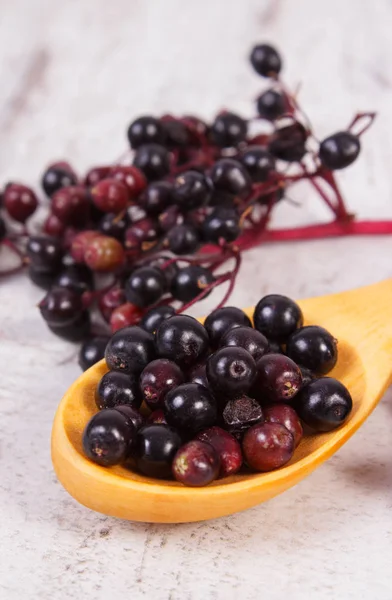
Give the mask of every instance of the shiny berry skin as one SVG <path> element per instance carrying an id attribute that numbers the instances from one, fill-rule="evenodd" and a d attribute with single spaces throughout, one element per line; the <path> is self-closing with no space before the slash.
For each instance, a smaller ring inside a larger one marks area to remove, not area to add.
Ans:
<path id="1" fill-rule="evenodd" d="M 43 226 L 43 232 L 49 236 L 57 237 L 61 237 L 64 233 L 66 227 L 64 223 L 54 214 L 50 213 L 45 220 Z"/>
<path id="2" fill-rule="evenodd" d="M 172 426 L 188 435 L 194 435 L 199 431 L 215 424 L 217 419 L 217 407 L 216 402 L 210 391 L 205 387 L 195 383 L 185 383 L 171 390 L 165 395 L 163 403 L 163 409 L 167 422 Z"/>
<path id="3" fill-rule="evenodd" d="M 117 405 L 113 408 L 125 416 L 128 422 L 130 422 L 134 427 L 136 431 L 146 424 L 144 418 L 138 411 L 138 410 L 127 404 L 123 405 Z"/>
<path id="4" fill-rule="evenodd" d="M 104 179 L 96 184 L 91 191 L 92 200 L 98 209 L 106 213 L 118 213 L 124 210 L 128 204 L 129 196 L 127 188 L 124 183 L 115 179 Z"/>
<path id="5" fill-rule="evenodd" d="M 160 270 L 163 274 L 165 278 L 167 284 L 169 287 L 173 279 L 178 272 L 180 268 L 175 262 L 168 264 L 168 258 L 164 256 L 159 256 L 155 258 L 148 262 L 148 266 L 156 268 Z"/>
<path id="6" fill-rule="evenodd" d="M 187 377 L 188 382 L 192 383 L 196 383 L 205 387 L 210 388 L 207 377 L 206 370 L 206 363 L 201 364 L 197 365 L 190 370 Z"/>
<path id="7" fill-rule="evenodd" d="M 109 289 L 104 295 L 103 294 L 100 298 L 98 302 L 99 308 L 102 315 L 106 321 L 109 321 L 112 314 L 115 309 L 124 304 L 126 300 L 124 291 L 120 288 Z"/>
<path id="8" fill-rule="evenodd" d="M 127 188 L 130 200 L 138 197 L 141 192 L 147 187 L 147 181 L 142 171 L 134 166 L 117 165 L 112 167 L 110 173 L 110 178 L 118 181 L 124 184 Z"/>
<path id="9" fill-rule="evenodd" d="M 84 260 L 87 266 L 94 271 L 101 272 L 112 272 L 119 268 L 125 262 L 125 253 L 122 244 L 114 238 L 102 235 L 94 238 L 88 243 L 84 253 Z"/>
<path id="10" fill-rule="evenodd" d="M 158 355 L 174 361 L 182 368 L 189 368 L 201 361 L 208 352 L 209 340 L 207 332 L 203 326 L 195 319 L 187 315 L 176 315 L 163 321 L 158 328 L 155 335 L 156 350 Z"/>
<path id="11" fill-rule="evenodd" d="M 51 289 L 41 301 L 39 304 L 40 311 L 43 318 L 48 324 L 55 325 L 67 325 L 76 321 L 81 315 L 83 311 L 83 304 L 80 294 L 70 289 L 58 287 Z"/>
<path id="12" fill-rule="evenodd" d="M 164 479 L 171 479 L 171 466 L 175 455 L 182 443 L 181 438 L 177 431 L 168 425 L 160 424 L 147 424 L 138 431 L 136 439 L 136 446 L 134 456 L 137 468 L 140 472 L 149 477 Z"/>
<path id="13" fill-rule="evenodd" d="M 208 333 L 212 347 L 217 348 L 224 333 L 235 327 L 245 326 L 246 327 L 251 327 L 252 325 L 250 320 L 247 316 L 241 309 L 234 307 L 222 307 L 224 308 L 219 308 L 210 313 L 206 319 L 204 325 Z"/>
<path id="14" fill-rule="evenodd" d="M 144 400 L 151 411 L 162 407 L 165 395 L 171 390 L 184 382 L 185 378 L 180 368 L 173 362 L 167 359 L 157 359 L 147 365 L 140 375 L 140 387 Z"/>
<path id="15" fill-rule="evenodd" d="M 163 178 L 170 173 L 171 161 L 170 154 L 167 149 L 160 145 L 151 143 L 140 146 L 136 151 L 134 159 L 134 165 L 142 171 L 148 181 L 155 181 Z"/>
<path id="16" fill-rule="evenodd" d="M 255 329 L 261 332 L 270 340 L 281 342 L 286 342 L 290 335 L 298 328 L 302 326 L 303 320 L 303 314 L 298 304 L 289 298 L 282 295 L 272 294 L 264 297 L 259 301 L 255 308 L 253 317 Z"/>
<path id="17" fill-rule="evenodd" d="M 14 183 L 6 185 L 3 195 L 3 205 L 10 217 L 20 223 L 25 223 L 30 216 L 35 212 L 38 206 L 38 201 L 34 192 L 26 186 Z"/>
<path id="18" fill-rule="evenodd" d="M 298 364 L 309 369 L 314 373 L 320 375 L 324 375 L 331 371 L 336 364 L 338 355 L 337 340 L 325 329 L 319 326 L 307 326 L 299 329 L 291 335 L 287 342 L 286 351 L 287 355 Z"/>
<path id="19" fill-rule="evenodd" d="M 140 207 L 144 209 L 148 215 L 158 216 L 169 206 L 173 203 L 173 186 L 171 183 L 164 181 L 159 181 L 150 184 L 141 196 L 139 202 Z"/>
<path id="20" fill-rule="evenodd" d="M 268 120 L 273 121 L 284 114 L 286 110 L 286 101 L 284 96 L 280 93 L 272 89 L 266 91 L 259 96 L 257 100 L 257 108 L 259 116 L 263 118 Z"/>
<path id="21" fill-rule="evenodd" d="M 281 57 L 274 47 L 268 44 L 261 44 L 255 46 L 252 50 L 250 57 L 251 63 L 256 73 L 264 77 L 276 77 L 280 72 L 282 65 Z"/>
<path id="22" fill-rule="evenodd" d="M 124 462 L 127 457 L 128 453 L 136 434 L 135 430 L 131 422 L 127 420 L 125 416 L 118 411 L 111 409 L 107 409 L 99 412 L 91 418 L 86 427 L 83 434 L 83 447 L 85 455 L 91 460 L 102 466 L 112 466 Z"/>
<path id="23" fill-rule="evenodd" d="M 172 306 L 164 305 L 150 309 L 147 313 L 145 313 L 140 322 L 140 326 L 148 332 L 153 334 L 158 328 L 163 321 L 171 317 L 175 314 L 175 310 Z"/>
<path id="24" fill-rule="evenodd" d="M 258 331 L 250 327 L 236 327 L 232 328 L 223 335 L 220 340 L 220 347 L 240 347 L 244 349 L 257 361 L 268 352 L 269 343 L 266 337 Z"/>
<path id="25" fill-rule="evenodd" d="M 275 404 L 263 407 L 263 413 L 265 422 L 274 423 L 279 423 L 285 427 L 293 435 L 294 441 L 294 446 L 297 447 L 303 436 L 303 429 L 299 418 L 295 410 L 290 405 L 284 404 Z"/>
<path id="26" fill-rule="evenodd" d="M 275 159 L 267 149 L 261 146 L 249 146 L 241 155 L 241 161 L 251 178 L 252 182 L 258 183 L 267 181 L 270 175 L 275 170 Z"/>
<path id="27" fill-rule="evenodd" d="M 53 214 L 63 223 L 76 227 L 84 227 L 87 223 L 89 219 L 91 211 L 90 205 L 90 201 L 84 188 L 80 186 L 70 186 L 57 191 L 53 196 L 51 209 Z"/>
<path id="28" fill-rule="evenodd" d="M 181 120 L 174 118 L 170 116 L 165 116 L 161 118 L 161 123 L 164 130 L 165 136 L 165 146 L 171 149 L 179 148 L 183 148 L 187 146 L 190 142 L 190 136 L 187 128 Z"/>
<path id="29" fill-rule="evenodd" d="M 174 205 L 170 206 L 164 211 L 158 216 L 160 228 L 165 232 L 168 232 L 174 227 L 183 223 L 184 219 L 182 212 L 178 206 Z"/>
<path id="30" fill-rule="evenodd" d="M 145 367 L 150 362 L 156 358 L 153 336 L 138 326 L 132 326 L 121 329 L 113 334 L 106 347 L 105 356 L 106 362 L 109 369 L 124 372 L 130 374 L 139 374 Z"/>
<path id="31" fill-rule="evenodd" d="M 114 333 L 120 329 L 134 325 L 138 324 L 142 315 L 142 311 L 132 303 L 127 302 L 115 308 L 111 314 L 109 319 L 111 331 Z"/>
<path id="32" fill-rule="evenodd" d="M 76 263 L 84 263 L 84 258 L 86 250 L 90 242 L 96 238 L 102 236 L 99 232 L 92 230 L 85 230 L 75 235 L 71 242 L 70 253 L 72 257 Z"/>
<path id="33" fill-rule="evenodd" d="M 156 268 L 147 266 L 145 267 L 140 267 L 133 272 L 128 279 L 125 286 L 125 293 L 127 300 L 136 306 L 143 308 L 150 306 L 158 301 L 164 293 L 166 288 L 166 282 L 162 271 Z"/>
<path id="34" fill-rule="evenodd" d="M 102 166 L 100 167 L 94 167 L 89 170 L 86 175 L 84 179 L 84 185 L 87 187 L 92 187 L 102 180 L 108 178 L 110 174 L 112 167 L 110 166 Z"/>
<path id="35" fill-rule="evenodd" d="M 196 265 L 190 265 L 181 269 L 180 269 L 173 279 L 170 287 L 170 291 L 173 298 L 182 302 L 189 302 L 195 298 L 205 290 L 205 288 L 214 282 L 215 278 L 209 269 Z M 204 298 L 208 296 L 211 290 L 204 295 Z"/>
<path id="36" fill-rule="evenodd" d="M 162 409 L 157 409 L 150 414 L 147 419 L 147 423 L 150 424 L 163 424 L 167 425 L 167 422 L 164 413 Z"/>
<path id="37" fill-rule="evenodd" d="M 319 157 L 323 166 L 331 170 L 337 170 L 345 168 L 353 163 L 357 158 L 360 152 L 361 146 L 359 138 L 355 135 L 348 131 L 342 131 L 332 135 L 321 142 L 319 150 Z"/>
<path id="38" fill-rule="evenodd" d="M 160 120 L 151 116 L 143 116 L 138 118 L 130 124 L 127 134 L 129 142 L 132 148 L 136 149 L 145 144 L 153 143 L 158 144 L 164 144 L 165 140 L 165 133 L 164 128 Z"/>
<path id="39" fill-rule="evenodd" d="M 228 401 L 223 411 L 222 415 L 223 427 L 239 439 L 241 439 L 244 433 L 252 426 L 258 423 L 263 422 L 264 418 L 263 411 L 258 402 L 252 398 L 245 395 L 242 395 Z"/>
<path id="40" fill-rule="evenodd" d="M 242 465 L 242 453 L 240 444 L 234 436 L 220 427 L 215 426 L 205 430 L 197 435 L 196 439 L 211 445 L 219 456 L 220 462 L 220 470 L 219 475 L 223 477 L 235 474 L 239 471 Z"/>
<path id="41" fill-rule="evenodd" d="M 211 130 L 211 136 L 214 143 L 221 147 L 233 147 L 246 140 L 247 132 L 247 122 L 239 116 L 230 112 L 225 112 L 218 115 L 212 125 Z"/>
<path id="42" fill-rule="evenodd" d="M 184 211 L 194 210 L 207 204 L 211 195 L 211 186 L 204 174 L 191 170 L 181 174 L 175 179 L 174 186 L 174 195 L 173 193 L 174 202 Z"/>
<path id="43" fill-rule="evenodd" d="M 175 479 L 186 486 L 195 487 L 199 487 L 206 486 L 219 476 L 220 464 L 220 460 L 218 454 L 210 444 L 198 440 L 194 440 L 187 443 L 179 449 L 174 458 L 172 468 L 172 472 Z"/>
<path id="44" fill-rule="evenodd" d="M 263 402 L 290 402 L 299 391 L 302 385 L 302 374 L 297 364 L 288 357 L 281 354 L 266 354 L 256 362 L 257 374 L 254 386 L 254 390 L 259 400 Z"/>
<path id="45" fill-rule="evenodd" d="M 249 175 L 243 164 L 237 160 L 229 158 L 224 158 L 217 161 L 212 168 L 210 172 L 210 177 L 214 187 L 215 191 L 235 195 L 245 196 L 250 193 L 252 183 Z"/>
<path id="46" fill-rule="evenodd" d="M 199 247 L 201 243 L 200 235 L 196 227 L 190 224 L 182 224 L 178 225 L 175 225 L 169 232 L 167 236 L 167 244 L 170 251 L 177 255 L 184 255 L 193 254 Z"/>
<path id="47" fill-rule="evenodd" d="M 48 197 L 52 197 L 58 190 L 68 187 L 77 185 L 77 179 L 75 175 L 68 169 L 63 168 L 59 167 L 53 165 L 47 169 L 43 175 L 41 183 L 43 188 L 45 192 Z"/>
<path id="48" fill-rule="evenodd" d="M 276 158 L 288 162 L 296 162 L 301 160 L 306 153 L 306 145 L 307 133 L 303 125 L 297 122 L 277 129 L 272 136 L 268 146 L 270 153 Z"/>
<path id="49" fill-rule="evenodd" d="M 89 269 L 83 265 L 74 265 L 63 270 L 57 277 L 54 282 L 55 286 L 68 288 L 81 294 L 93 289 L 94 282 L 93 281 L 93 275 L 90 269 Z"/>
<path id="50" fill-rule="evenodd" d="M 125 233 L 129 225 L 129 220 L 127 214 L 121 215 L 117 215 L 114 213 L 108 213 L 102 217 L 99 223 L 99 230 L 101 233 L 110 237 L 113 237 L 120 241 L 124 240 Z"/>
<path id="51" fill-rule="evenodd" d="M 159 232 L 159 224 L 157 220 L 147 217 L 134 222 L 125 232 L 125 245 L 127 249 L 132 250 L 146 249 L 147 250 L 157 241 Z"/>
<path id="52" fill-rule="evenodd" d="M 310 427 L 314 430 L 320 432 L 326 432 L 335 429 L 344 423 L 350 414 L 352 409 L 352 399 L 350 394 L 346 387 L 336 379 L 328 377 L 322 377 L 311 382 L 299 393 L 295 400 L 294 406 L 300 418 Z"/>
<path id="53" fill-rule="evenodd" d="M 88 339 L 83 343 L 80 349 L 78 357 L 78 363 L 81 369 L 85 371 L 98 362 L 104 358 L 105 351 L 109 336 L 97 336 Z"/>
<path id="54" fill-rule="evenodd" d="M 239 223 L 239 217 L 237 212 L 234 208 L 218 207 L 213 210 L 213 212 L 205 218 L 201 228 L 203 239 L 207 242 L 217 244 L 223 240 L 230 243 L 237 239 L 241 231 Z"/>
<path id="55" fill-rule="evenodd" d="M 137 377 L 131 376 L 125 373 L 114 371 L 110 371 L 101 378 L 96 388 L 95 397 L 96 404 L 99 409 L 109 408 L 113 408 L 118 405 L 128 405 L 136 409 L 140 407 L 142 400 L 142 396 L 139 389 Z"/>
<path id="56" fill-rule="evenodd" d="M 54 273 L 58 273 L 61 268 L 61 262 L 63 254 L 63 250 L 60 241 L 55 238 L 40 236 L 30 236 L 27 243 L 26 252 L 28 258 L 31 266 L 36 270 Z"/>
<path id="57" fill-rule="evenodd" d="M 91 335 L 91 330 L 90 317 L 88 311 L 84 310 L 80 315 L 80 316 L 68 323 L 63 324 L 59 324 L 48 322 L 48 326 L 52 333 L 70 342 L 81 342 Z"/>
<path id="58" fill-rule="evenodd" d="M 213 391 L 218 393 L 222 397 L 231 397 L 245 393 L 251 388 L 256 376 L 256 365 L 252 356 L 242 348 L 229 347 L 220 349 L 210 356 L 207 362 L 207 377 L 210 385 Z"/>
<path id="59" fill-rule="evenodd" d="M 265 472 L 273 470 L 283 466 L 292 458 L 294 451 L 294 439 L 291 433 L 282 425 L 278 423 L 263 423 L 251 427 L 245 434 L 242 445 L 245 460 L 249 467 L 256 471 Z"/>

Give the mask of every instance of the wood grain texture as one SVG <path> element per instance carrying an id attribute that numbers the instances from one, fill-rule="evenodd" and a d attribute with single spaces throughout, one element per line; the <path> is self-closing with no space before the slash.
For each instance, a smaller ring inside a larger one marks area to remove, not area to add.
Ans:
<path id="1" fill-rule="evenodd" d="M 170 526 L 123 522 L 88 511 L 70 498 L 57 481 L 51 467 L 49 442 L 51 425 L 58 401 L 80 372 L 74 360 L 78 348 L 55 338 L 43 327 L 35 306 L 43 294 L 19 276 L 0 284 L 0 415 L 0 514 L 1 528 L 0 595 L 8 600 L 62 600 L 71 596 L 100 600 L 111 596 L 168 600 L 250 600 L 263 595 L 274 600 L 290 595 L 291 600 L 302 600 L 304 595 L 322 600 L 333 598 L 390 600 L 391 512 L 392 467 L 390 434 L 392 418 L 391 391 L 357 434 L 328 462 L 293 489 L 252 510 L 207 523 Z M 0 171 L 2 183 L 14 177 L 35 185 L 46 162 L 68 156 L 78 170 L 116 158 L 125 148 L 125 127 L 135 115 L 147 112 L 195 112 L 209 119 L 222 105 L 247 115 L 263 83 L 249 70 L 245 59 L 252 42 L 268 39 L 280 46 L 285 58 L 286 81 L 292 86 L 302 81 L 301 98 L 320 138 L 345 126 L 357 109 L 377 109 L 380 117 L 366 136 L 361 160 L 339 176 L 350 207 L 362 217 L 392 217 L 391 140 L 392 49 L 390 41 L 391 3 L 387 0 L 372 3 L 361 0 L 279 0 L 200 0 L 196 2 L 149 0 L 62 0 L 0 0 L 0 133 Z M 232 303 L 238 306 L 251 306 L 265 293 L 279 291 L 300 299 L 355 287 L 391 277 L 392 238 L 364 238 L 266 246 L 247 253 Z M 325 210 L 305 186 L 294 194 L 304 210 L 284 203 L 276 214 L 276 225 L 309 222 L 326 216 Z M 218 300 L 214 294 L 194 309 L 193 315 L 206 314 Z"/>

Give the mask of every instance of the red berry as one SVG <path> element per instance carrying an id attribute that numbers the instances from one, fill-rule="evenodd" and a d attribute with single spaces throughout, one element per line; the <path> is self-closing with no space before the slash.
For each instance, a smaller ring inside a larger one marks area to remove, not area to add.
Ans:
<path id="1" fill-rule="evenodd" d="M 54 214 L 50 213 L 46 219 L 43 226 L 43 230 L 47 235 L 55 237 L 60 237 L 64 234 L 65 226 L 63 222 Z"/>
<path id="2" fill-rule="evenodd" d="M 103 166 L 99 167 L 94 167 L 89 170 L 86 175 L 84 179 L 84 185 L 88 187 L 92 187 L 102 180 L 108 178 L 112 168 L 111 166 Z"/>
<path id="3" fill-rule="evenodd" d="M 176 480 L 186 485 L 196 487 L 204 486 L 212 482 L 219 475 L 220 463 L 219 456 L 211 445 L 201 441 L 196 440 L 187 443 L 178 450 L 173 460 L 172 469 L 173 474 Z"/>
<path id="4" fill-rule="evenodd" d="M 126 301 L 124 290 L 120 288 L 115 288 L 109 290 L 100 298 L 98 303 L 101 313 L 103 317 L 106 321 L 110 321 L 110 318 L 114 310 L 125 303 Z"/>
<path id="5" fill-rule="evenodd" d="M 256 395 L 261 401 L 274 402 L 289 402 L 298 392 L 301 388 L 302 384 L 302 375 L 300 369 L 296 363 L 288 357 L 281 354 L 266 354 L 256 362 L 257 373 L 254 388 Z"/>
<path id="6" fill-rule="evenodd" d="M 90 216 L 90 201 L 87 195 L 85 188 L 80 186 L 69 186 L 59 190 L 52 196 L 52 211 L 59 220 L 68 225 L 79 227 L 85 226 Z"/>
<path id="7" fill-rule="evenodd" d="M 144 400 L 150 409 L 153 410 L 163 406 L 164 397 L 169 391 L 183 383 L 185 378 L 180 368 L 173 362 L 167 359 L 157 359 L 147 365 L 141 374 L 140 379 L 140 388 L 142 392 Z"/>
<path id="8" fill-rule="evenodd" d="M 120 181 L 125 184 L 128 189 L 130 199 L 136 198 L 145 188 L 147 185 L 147 181 L 143 173 L 137 168 L 133 166 L 125 166 L 117 165 L 111 169 L 110 173 L 110 177 Z"/>
<path id="9" fill-rule="evenodd" d="M 91 230 L 86 230 L 82 232 L 77 234 L 76 234 L 72 241 L 70 253 L 75 262 L 80 263 L 84 263 L 84 257 L 87 246 L 92 240 L 101 235 L 99 232 Z"/>
<path id="10" fill-rule="evenodd" d="M 294 437 L 285 426 L 278 423 L 263 423 L 255 425 L 248 430 L 244 437 L 242 446 L 246 462 L 253 470 L 264 472 L 272 470 L 280 467 L 287 463 L 291 458 L 294 452 Z"/>
<path id="11" fill-rule="evenodd" d="M 223 429 L 217 426 L 213 426 L 197 435 L 197 439 L 210 444 L 216 451 L 220 459 L 220 476 L 228 476 L 237 473 L 241 467 L 242 463 L 242 453 L 240 444 L 232 435 Z"/>
<path id="12" fill-rule="evenodd" d="M 111 213 L 118 213 L 124 210 L 128 204 L 129 196 L 126 186 L 121 182 L 114 179 L 104 179 L 96 184 L 91 191 L 93 201 L 97 208 L 104 212 Z"/>
<path id="13" fill-rule="evenodd" d="M 26 186 L 20 184 L 12 183 L 7 185 L 4 192 L 3 197 L 4 206 L 11 218 L 21 223 L 25 223 L 28 218 L 34 213 L 38 205 L 38 201 L 34 192 Z"/>
<path id="14" fill-rule="evenodd" d="M 142 313 L 139 308 L 132 304 L 128 302 L 121 305 L 115 308 L 112 312 L 110 318 L 110 322 L 111 330 L 113 333 L 118 330 L 129 326 L 137 324 L 141 320 Z"/>
<path id="15" fill-rule="evenodd" d="M 263 408 L 263 413 L 265 422 L 278 423 L 285 426 L 290 432 L 294 438 L 295 447 L 297 447 L 303 436 L 303 429 L 299 418 L 295 410 L 291 406 L 284 404 L 275 404 Z"/>
<path id="16" fill-rule="evenodd" d="M 84 260 L 88 267 L 94 271 L 103 272 L 110 272 L 114 271 L 124 263 L 125 255 L 124 249 L 119 241 L 114 238 L 106 236 L 98 236 L 91 240 L 87 245 L 84 255 Z"/>

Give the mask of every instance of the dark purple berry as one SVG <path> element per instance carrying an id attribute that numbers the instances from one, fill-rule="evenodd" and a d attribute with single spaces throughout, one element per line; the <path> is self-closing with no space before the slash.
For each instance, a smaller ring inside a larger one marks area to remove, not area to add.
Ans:
<path id="1" fill-rule="evenodd" d="M 153 410 L 162 407 L 165 396 L 169 391 L 183 383 L 185 379 L 181 369 L 173 362 L 167 359 L 156 359 L 147 365 L 140 375 L 140 387 L 144 400 L 150 409 Z"/>
<path id="2" fill-rule="evenodd" d="M 126 213 L 120 217 L 120 215 L 113 213 L 106 213 L 101 219 L 99 223 L 99 230 L 104 234 L 115 238 L 120 241 L 124 240 L 125 233 L 129 225 L 129 219 Z"/>
<path id="3" fill-rule="evenodd" d="M 218 393 L 221 398 L 227 396 L 227 398 L 246 393 L 251 388 L 256 376 L 256 365 L 254 359 L 247 351 L 242 348 L 232 347 L 223 348 L 214 353 L 207 361 L 207 374 L 208 380 L 213 391 Z"/>
<path id="4" fill-rule="evenodd" d="M 253 317 L 255 328 L 263 334 L 270 340 L 281 342 L 286 342 L 289 337 L 303 322 L 303 316 L 299 305 L 289 298 L 282 295 L 272 294 L 264 297 L 259 301 L 255 308 Z"/>
<path id="5" fill-rule="evenodd" d="M 104 358 L 106 346 L 108 342 L 109 338 L 108 336 L 97 336 L 88 339 L 83 343 L 80 349 L 78 361 L 79 365 L 83 371 L 85 371 L 98 362 Z"/>
<path id="6" fill-rule="evenodd" d="M 156 268 L 146 266 L 148 267 L 141 267 L 132 272 L 125 285 L 125 294 L 128 301 L 138 307 L 143 308 L 147 307 L 155 303 L 161 298 L 165 291 L 166 287 L 166 282 L 162 271 Z"/>
<path id="7" fill-rule="evenodd" d="M 149 363 L 155 359 L 154 337 L 139 326 L 132 326 L 120 329 L 111 337 L 106 348 L 105 355 L 106 362 L 109 369 L 119 371 L 130 374 L 139 374 L 145 367 Z"/>
<path id="8" fill-rule="evenodd" d="M 260 75 L 264 77 L 276 77 L 280 72 L 282 65 L 281 57 L 274 47 L 268 44 L 260 44 L 253 47 L 250 57 L 251 63 L 255 71 Z"/>
<path id="9" fill-rule="evenodd" d="M 284 114 L 286 110 L 286 101 L 284 95 L 272 89 L 271 89 L 264 92 L 258 97 L 257 102 L 257 109 L 260 117 L 268 120 L 273 121 Z"/>
<path id="10" fill-rule="evenodd" d="M 237 196 L 246 196 L 251 190 L 251 179 L 247 171 L 240 161 L 229 158 L 224 158 L 217 161 L 212 168 L 210 173 L 210 177 L 214 187 L 215 191 Z"/>
<path id="11" fill-rule="evenodd" d="M 345 168 L 353 163 L 357 158 L 360 152 L 361 147 L 359 138 L 355 135 L 348 131 L 342 131 L 332 135 L 321 142 L 319 150 L 319 155 L 322 165 L 328 169 L 333 170 L 337 170 Z"/>
<path id="12" fill-rule="evenodd" d="M 268 352 L 269 344 L 267 339 L 261 332 L 249 327 L 234 327 L 225 333 L 221 338 L 220 343 L 220 347 L 241 347 L 248 351 L 254 359 L 256 361 Z"/>
<path id="13" fill-rule="evenodd" d="M 143 145 L 152 143 L 157 144 L 164 144 L 165 140 L 165 134 L 163 126 L 160 120 L 150 116 L 142 116 L 133 121 L 129 127 L 127 133 L 129 142 L 132 148 L 136 149 Z"/>
<path id="14" fill-rule="evenodd" d="M 202 207 L 208 203 L 211 193 L 211 186 L 205 175 L 196 171 L 187 171 L 178 176 L 175 180 L 174 185 L 174 201 L 184 212 Z"/>
<path id="15" fill-rule="evenodd" d="M 190 383 L 196 383 L 205 387 L 208 388 L 210 387 L 208 381 L 206 371 L 206 363 L 201 364 L 197 365 L 190 370 L 187 378 Z"/>
<path id="16" fill-rule="evenodd" d="M 295 399 L 294 406 L 298 414 L 304 423 L 316 431 L 323 432 L 331 431 L 344 423 L 348 417 L 352 409 L 352 399 L 350 394 L 346 387 L 340 382 L 333 378 L 327 377 L 322 377 L 311 382 L 306 386 L 301 391 Z"/>
<path id="17" fill-rule="evenodd" d="M 108 408 L 113 408 L 119 405 L 128 405 L 134 408 L 139 408 L 142 401 L 142 396 L 138 384 L 137 378 L 122 372 L 114 371 L 108 371 L 101 379 L 97 386 L 95 396 L 96 404 L 99 409 Z"/>
<path id="18" fill-rule="evenodd" d="M 259 400 L 265 402 L 290 402 L 299 391 L 302 385 L 302 374 L 297 364 L 288 357 L 281 354 L 267 354 L 257 361 L 257 374 L 255 383 L 253 388 Z"/>
<path id="19" fill-rule="evenodd" d="M 177 255 L 184 255 L 193 254 L 199 247 L 201 243 L 200 235 L 197 229 L 191 224 L 180 224 L 174 226 L 169 232 L 167 236 L 167 244 L 170 251 Z"/>
<path id="20" fill-rule="evenodd" d="M 203 386 L 195 383 L 185 383 L 173 389 L 165 395 L 163 409 L 168 424 L 187 434 L 193 435 L 199 431 L 215 424 L 217 419 L 217 407 L 216 402 L 210 391 Z"/>
<path id="21" fill-rule="evenodd" d="M 205 219 L 202 226 L 202 234 L 204 241 L 217 244 L 222 240 L 226 242 L 232 242 L 238 237 L 241 232 L 238 213 L 234 208 L 217 207 Z"/>
<path id="22" fill-rule="evenodd" d="M 144 209 L 148 215 L 158 216 L 168 207 L 173 203 L 173 186 L 171 183 L 164 181 L 159 181 L 150 184 L 141 196 L 139 202 L 140 207 Z"/>
<path id="23" fill-rule="evenodd" d="M 118 411 L 125 416 L 128 421 L 132 423 L 136 431 L 140 429 L 145 423 L 145 420 L 141 414 L 134 408 L 128 404 L 123 405 L 117 405 L 113 408 Z"/>
<path id="24" fill-rule="evenodd" d="M 137 468 L 140 472 L 149 477 L 164 479 L 172 476 L 171 466 L 175 455 L 182 443 L 181 437 L 174 428 L 162 424 L 148 424 L 143 427 L 137 432 L 134 456 Z"/>
<path id="25" fill-rule="evenodd" d="M 149 181 L 155 181 L 161 179 L 170 173 L 171 163 L 170 154 L 165 147 L 155 143 L 149 143 L 139 147 L 136 151 L 134 159 L 134 165 L 143 172 L 143 173 Z"/>
<path id="26" fill-rule="evenodd" d="M 247 122 L 239 116 L 230 112 L 225 112 L 218 115 L 212 125 L 211 130 L 211 136 L 214 143 L 221 147 L 231 147 L 236 146 L 241 142 L 245 141 L 247 134 Z"/>
<path id="27" fill-rule="evenodd" d="M 252 325 L 250 320 L 246 314 L 241 309 L 234 307 L 225 307 L 214 310 L 206 319 L 204 325 L 209 335 L 212 348 L 216 348 L 219 346 L 220 340 L 224 333 L 235 327 L 244 326 L 251 327 Z"/>
<path id="28" fill-rule="evenodd" d="M 124 462 L 128 454 L 135 437 L 135 430 L 131 422 L 127 420 L 125 416 L 118 411 L 111 409 L 107 409 L 101 411 L 92 417 L 85 428 L 83 435 L 83 448 L 86 455 L 89 459 L 102 466 L 111 466 Z"/>
<path id="29" fill-rule="evenodd" d="M 41 184 L 47 196 L 51 197 L 59 190 L 66 187 L 75 186 L 77 183 L 77 179 L 73 173 L 70 170 L 55 166 L 52 166 L 47 169 L 43 175 Z"/>
<path id="30" fill-rule="evenodd" d="M 204 291 L 206 287 L 213 283 L 215 279 L 211 271 L 204 267 L 197 265 L 190 265 L 181 269 L 180 269 L 173 279 L 170 289 L 172 295 L 175 299 L 185 303 L 191 301 Z M 211 290 L 203 296 L 208 297 Z"/>
<path id="31" fill-rule="evenodd" d="M 275 168 L 275 160 L 269 151 L 265 148 L 261 146 L 250 146 L 244 150 L 240 157 L 242 162 L 250 176 L 252 181 L 256 183 L 267 181 L 271 173 Z"/>
<path id="32" fill-rule="evenodd" d="M 151 334 L 155 333 L 158 328 L 163 321 L 171 317 L 175 314 L 175 309 L 168 305 L 163 305 L 150 309 L 142 318 L 140 322 L 140 326 Z"/>
<path id="33" fill-rule="evenodd" d="M 185 315 L 176 315 L 163 321 L 156 332 L 156 351 L 159 356 L 172 360 L 178 364 L 181 368 L 189 368 L 196 364 L 205 357 L 208 351 L 209 344 L 209 340 L 207 332 L 203 326 L 195 318 Z"/>
<path id="34" fill-rule="evenodd" d="M 320 375 L 324 375 L 331 371 L 336 364 L 338 355 L 337 340 L 325 329 L 319 326 L 306 326 L 299 329 L 293 333 L 287 341 L 286 352 L 288 356 L 298 364 L 309 369 L 314 373 Z"/>
<path id="35" fill-rule="evenodd" d="M 306 153 L 306 142 L 308 134 L 303 125 L 295 121 L 293 124 L 287 125 L 276 129 L 270 140 L 268 148 L 271 153 L 275 158 L 288 162 L 297 162 L 301 160 Z"/>

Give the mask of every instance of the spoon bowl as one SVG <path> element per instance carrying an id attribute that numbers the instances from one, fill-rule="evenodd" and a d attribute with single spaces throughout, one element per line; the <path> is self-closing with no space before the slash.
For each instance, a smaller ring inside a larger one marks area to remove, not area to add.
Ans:
<path id="1" fill-rule="evenodd" d="M 353 410 L 347 422 L 338 429 L 331 432 L 305 436 L 296 450 L 290 462 L 278 470 L 266 473 L 240 474 L 217 480 L 205 488 L 188 488 L 174 481 L 153 480 L 120 466 L 107 469 L 96 465 L 85 458 L 82 448 L 82 433 L 87 422 L 96 411 L 94 396 L 95 387 L 108 368 L 103 360 L 81 375 L 66 393 L 57 410 L 52 431 L 52 459 L 57 476 L 64 487 L 79 502 L 96 511 L 112 516 L 137 521 L 171 523 L 199 521 L 225 516 L 252 507 L 282 492 L 296 484 L 332 455 L 352 436 L 373 410 L 391 381 L 392 369 L 392 320 L 391 315 L 392 279 L 381 283 L 343 293 L 299 301 L 305 317 L 305 324 L 315 324 L 325 327 L 339 340 L 339 353 L 337 365 L 330 374 L 346 385 L 353 398 Z M 247 314 L 251 316 L 254 309 L 248 309 Z"/>

